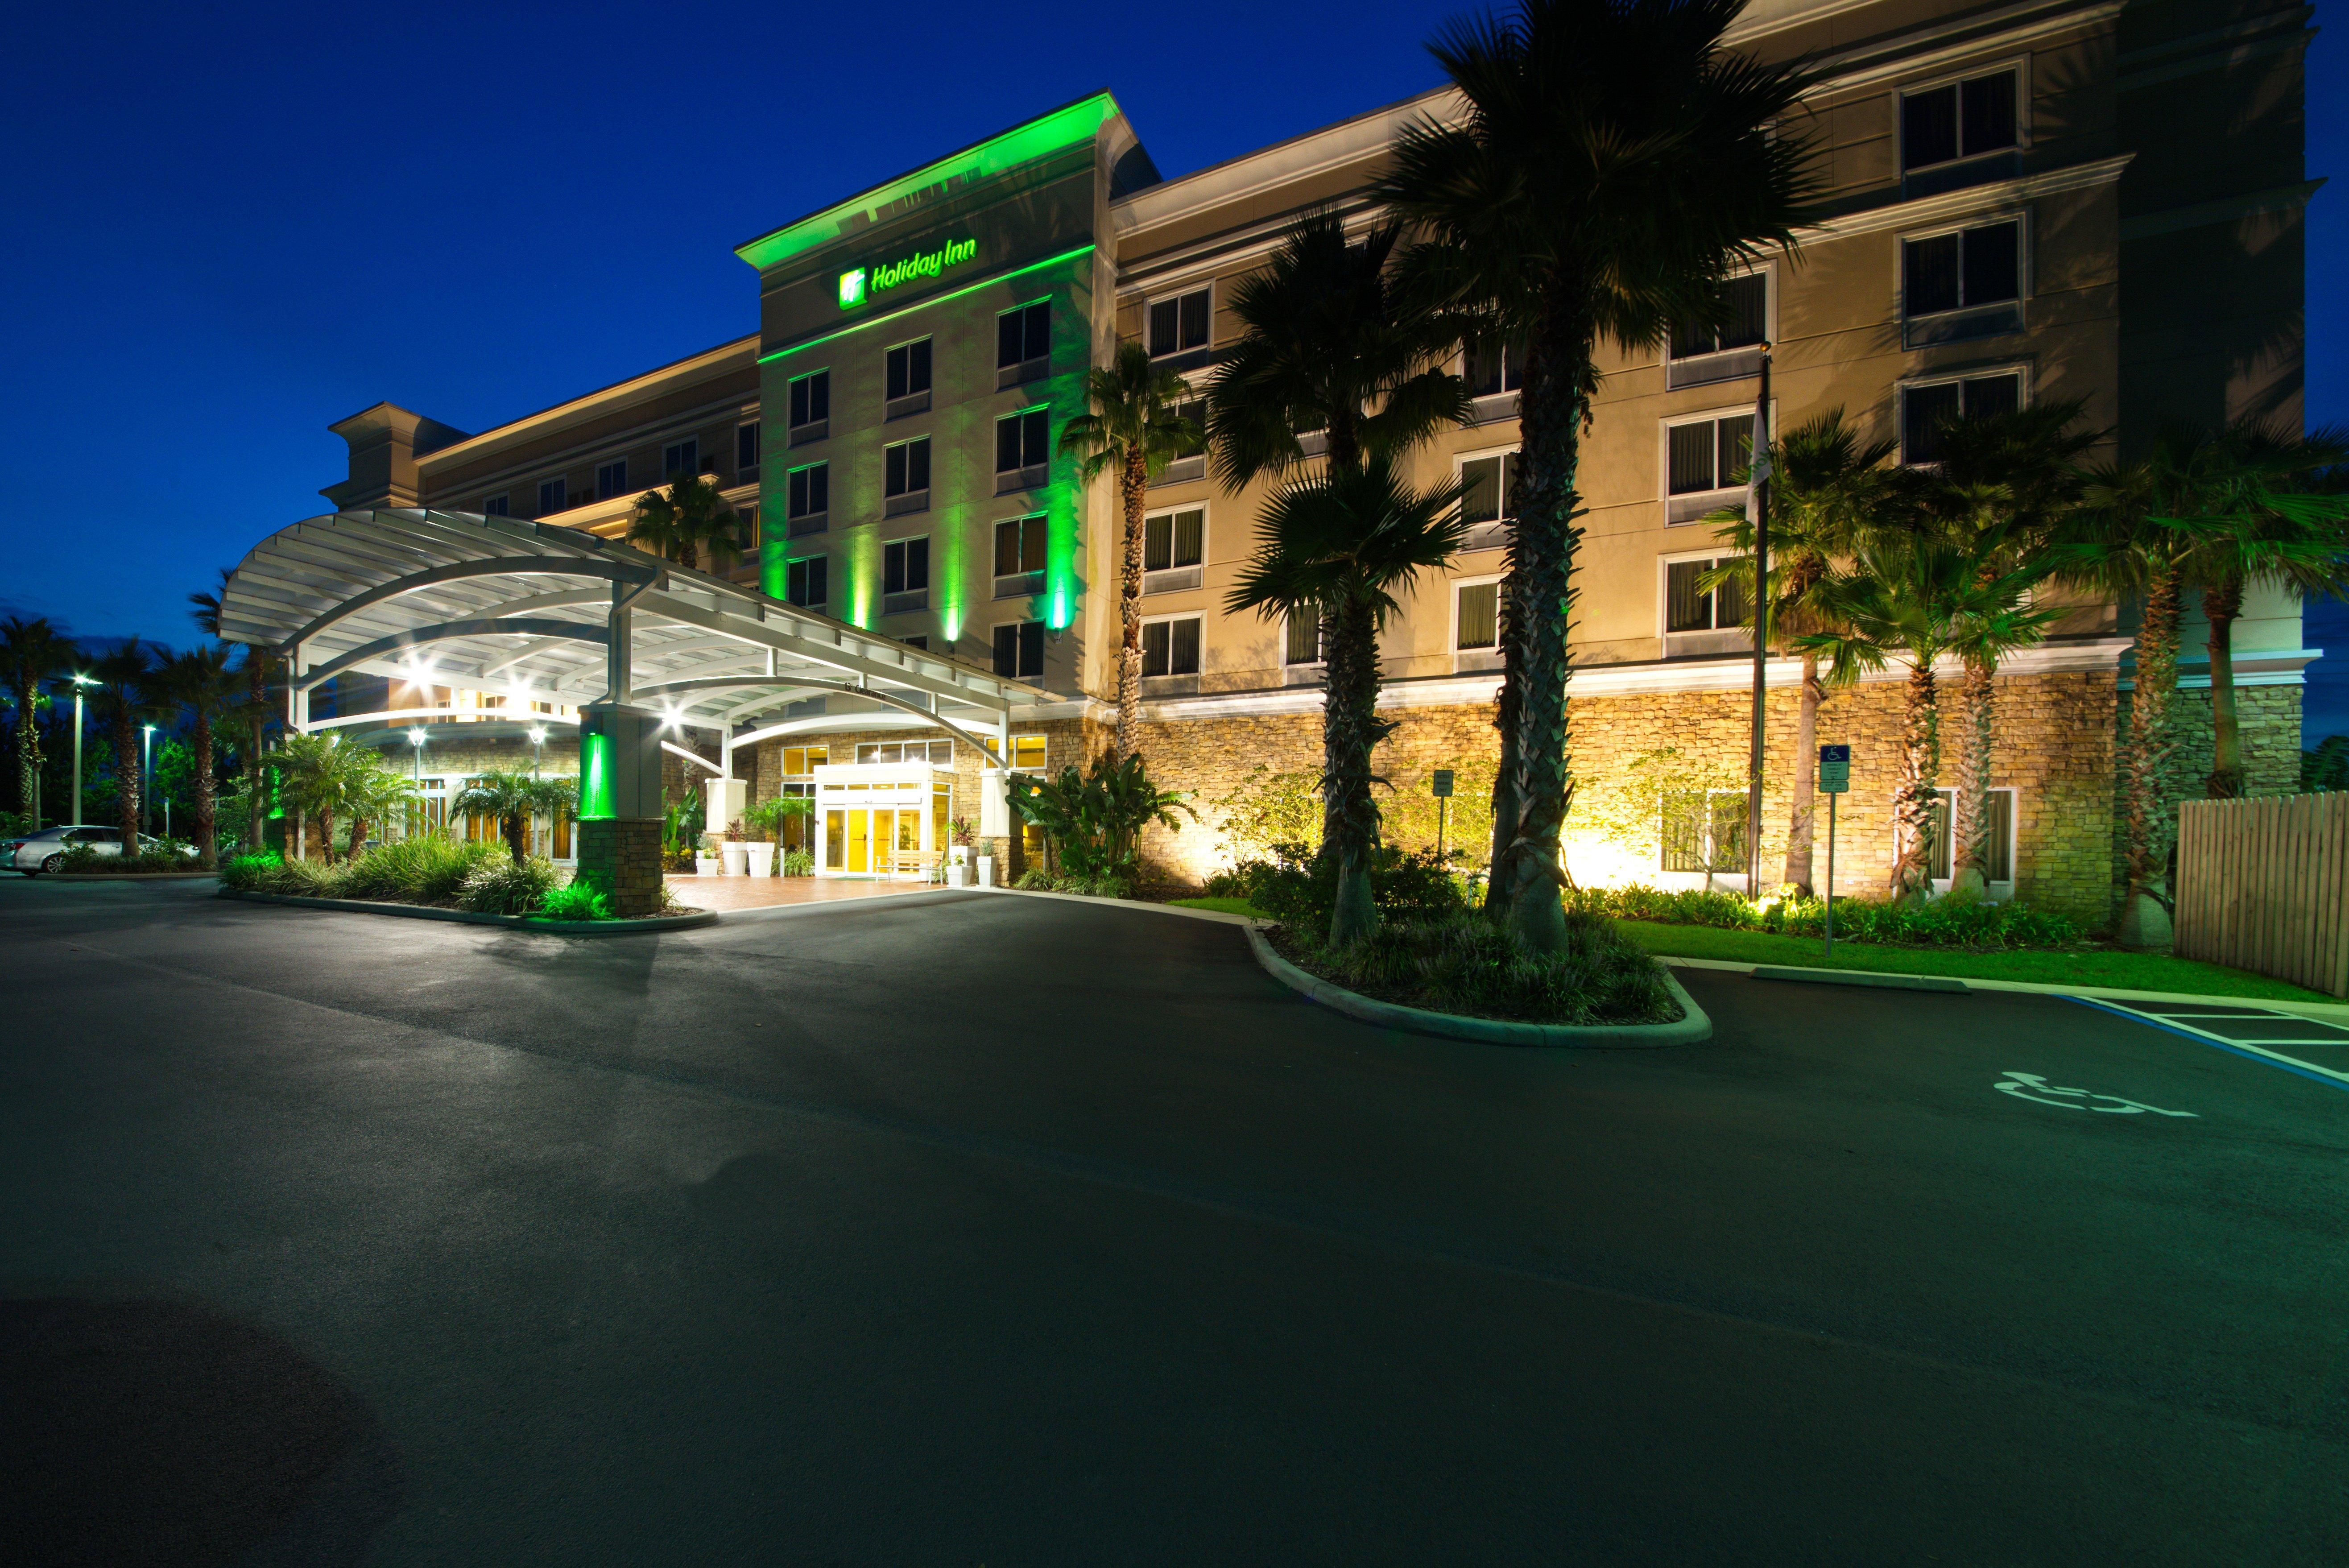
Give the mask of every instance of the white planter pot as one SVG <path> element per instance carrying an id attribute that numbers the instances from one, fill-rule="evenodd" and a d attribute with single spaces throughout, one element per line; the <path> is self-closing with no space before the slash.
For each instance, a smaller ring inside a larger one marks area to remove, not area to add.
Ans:
<path id="1" fill-rule="evenodd" d="M 776 846 L 773 843 L 749 842 L 744 846 L 747 855 L 748 874 L 754 877 L 771 877 Z"/>
<path id="2" fill-rule="evenodd" d="M 707 877 L 719 875 L 722 864 L 718 857 L 697 855 L 694 860 L 695 875 Z"/>
<path id="3" fill-rule="evenodd" d="M 731 876 L 746 875 L 748 843 L 728 842 L 721 846 L 724 874 Z"/>
<path id="4" fill-rule="evenodd" d="M 990 888 L 994 886 L 994 857 L 982 855 L 975 858 L 978 888 Z"/>

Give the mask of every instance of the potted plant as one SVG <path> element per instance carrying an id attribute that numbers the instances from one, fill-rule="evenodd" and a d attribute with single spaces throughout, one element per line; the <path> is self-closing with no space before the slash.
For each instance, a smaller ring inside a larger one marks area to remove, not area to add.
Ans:
<path id="1" fill-rule="evenodd" d="M 727 825 L 721 847 L 724 874 L 733 876 L 746 875 L 748 864 L 748 831 L 744 821 L 738 817 Z"/>
<path id="2" fill-rule="evenodd" d="M 975 857 L 977 886 L 988 888 L 995 885 L 994 878 L 995 857 L 991 852 L 995 841 L 990 838 Z"/>
<path id="3" fill-rule="evenodd" d="M 713 877 L 720 874 L 722 864 L 717 846 L 717 836 L 705 833 L 694 857 L 694 871 L 697 876 Z"/>
<path id="4" fill-rule="evenodd" d="M 789 858 L 781 855 L 780 842 L 783 822 L 812 815 L 812 801 L 806 796 L 778 794 L 752 805 L 745 815 L 750 826 L 765 836 L 748 843 L 750 874 L 755 877 L 773 876 L 776 860 Z"/>
<path id="5" fill-rule="evenodd" d="M 950 844 L 947 856 L 946 882 L 950 886 L 969 887 L 972 874 L 970 864 L 975 836 L 972 825 L 968 817 L 956 817 L 950 825 Z"/>

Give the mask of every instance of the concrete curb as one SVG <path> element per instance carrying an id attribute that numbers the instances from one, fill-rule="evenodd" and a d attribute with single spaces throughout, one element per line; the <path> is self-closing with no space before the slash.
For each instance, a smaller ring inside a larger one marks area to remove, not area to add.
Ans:
<path id="1" fill-rule="evenodd" d="M 694 929 L 718 922 L 718 913 L 700 909 L 681 915 L 605 921 L 565 921 L 530 917 L 485 914 L 384 901 L 326 898 L 221 888 L 218 897 L 248 901 L 448 922 L 494 926 L 564 936 L 599 937 L 647 934 Z"/>
<path id="2" fill-rule="evenodd" d="M 1143 900 L 1125 899 L 997 886 L 990 888 L 944 888 L 950 891 L 1009 893 L 1022 897 L 1079 902 L 1133 910 L 1143 910 L 1252 928 L 1256 923 L 1251 918 L 1229 912 L 1187 909 Z"/>
<path id="3" fill-rule="evenodd" d="M 2050 984 L 1969 977 L 1922 977 L 1951 980 L 1969 991 L 1992 991 L 2106 1000 L 2129 1003 L 2147 1002 L 2221 1007 L 2254 1007 L 2297 1014 L 2326 1022 L 2349 1023 L 2349 1003 L 2320 1002 L 2238 995 L 2218 995 Z M 1766 978 L 1865 984 L 1849 977 L 1872 976 L 1879 982 L 1897 984 L 1902 977 L 1897 972 L 1816 969 L 1661 955 L 1658 961 L 1667 965 L 1750 974 L 1765 968 L 1775 972 Z"/>
<path id="4" fill-rule="evenodd" d="M 1681 1020 L 1663 1024 L 1568 1026 L 1482 1019 L 1444 1013 L 1370 999 L 1304 972 L 1275 951 L 1253 922 L 1247 922 L 1247 939 L 1261 966 L 1275 978 L 1312 1001 L 1366 1023 L 1418 1033 L 1489 1044 L 1576 1048 L 1650 1048 L 1699 1043 L 1713 1037 L 1711 1020 L 1668 971 L 1664 979 L 1684 1012 Z"/>

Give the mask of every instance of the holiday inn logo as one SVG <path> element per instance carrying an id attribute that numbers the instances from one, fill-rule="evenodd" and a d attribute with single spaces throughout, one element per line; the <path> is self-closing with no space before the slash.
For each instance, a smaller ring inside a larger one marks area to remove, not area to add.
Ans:
<path id="1" fill-rule="evenodd" d="M 911 281 L 938 276 L 943 271 L 975 258 L 977 248 L 976 239 L 954 239 L 936 248 L 873 268 L 859 267 L 838 275 L 838 297 L 840 309 L 851 309 L 864 303 L 869 293 L 880 293 Z"/>

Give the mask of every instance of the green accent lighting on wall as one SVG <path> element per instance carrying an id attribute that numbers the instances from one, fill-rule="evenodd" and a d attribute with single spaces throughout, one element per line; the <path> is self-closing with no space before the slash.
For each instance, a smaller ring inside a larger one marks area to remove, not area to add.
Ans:
<path id="1" fill-rule="evenodd" d="M 580 821 L 610 820 L 616 816 L 614 794 L 614 753 L 613 736 L 583 729 L 581 736 L 581 770 L 577 816 Z"/>

